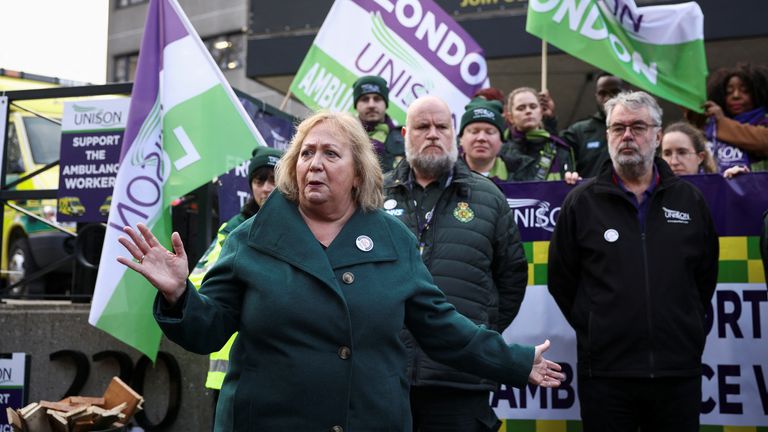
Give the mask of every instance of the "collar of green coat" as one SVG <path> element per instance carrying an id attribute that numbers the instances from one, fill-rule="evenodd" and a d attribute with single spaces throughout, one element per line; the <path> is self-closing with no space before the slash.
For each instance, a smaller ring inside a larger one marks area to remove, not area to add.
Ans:
<path id="1" fill-rule="evenodd" d="M 248 237 L 249 246 L 282 260 L 323 280 L 334 279 L 332 269 L 369 262 L 393 261 L 398 257 L 393 239 L 383 215 L 379 210 L 367 214 L 358 209 L 348 221 L 326 251 L 311 232 L 301 216 L 295 203 L 288 201 L 280 192 L 272 193 L 255 218 Z M 367 236 L 373 241 L 373 248 L 367 252 L 360 249 L 357 245 L 357 239 L 361 236 Z"/>

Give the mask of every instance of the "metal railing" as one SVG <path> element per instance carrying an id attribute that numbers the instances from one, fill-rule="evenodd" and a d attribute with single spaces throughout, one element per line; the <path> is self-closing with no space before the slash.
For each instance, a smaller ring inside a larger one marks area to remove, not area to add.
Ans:
<path id="1" fill-rule="evenodd" d="M 78 262 L 82 263 L 84 259 L 75 255 L 83 249 L 76 246 L 80 239 L 78 233 L 70 230 L 52 220 L 44 218 L 13 201 L 57 199 L 58 189 L 18 190 L 17 186 L 59 165 L 58 160 L 49 163 L 12 181 L 8 181 L 8 133 L 10 125 L 10 113 L 14 110 L 22 111 L 60 125 L 60 121 L 20 105 L 19 102 L 35 100 L 77 98 L 93 96 L 131 94 L 132 83 L 92 85 L 9 91 L 0 93 L 4 106 L 0 113 L 0 143 L 2 143 L 2 157 L 0 167 L 0 203 L 4 209 L 8 207 L 39 223 L 43 224 L 60 233 L 64 239 L 62 245 L 65 254 L 30 272 L 20 270 L 12 271 L 7 268 L 10 264 L 1 272 L 3 283 L 0 293 L 0 298 L 31 298 L 64 299 L 75 301 L 89 301 L 91 296 L 85 286 L 78 286 Z M 59 270 L 66 265 L 72 265 L 72 280 L 68 289 L 61 293 L 48 292 L 46 285 L 41 284 L 41 280 L 51 272 Z M 39 293 L 31 293 L 18 288 L 30 286 L 36 282 L 44 289 Z M 0 252 L 8 258 L 9 250 L 13 245 L 9 241 L 8 246 Z M 0 246 L 6 233 L 3 228 L 0 232 Z M 3 224 L 9 223 L 4 216 Z M 77 227 L 79 231 L 84 227 Z M 22 278 L 15 280 L 22 274 Z"/>

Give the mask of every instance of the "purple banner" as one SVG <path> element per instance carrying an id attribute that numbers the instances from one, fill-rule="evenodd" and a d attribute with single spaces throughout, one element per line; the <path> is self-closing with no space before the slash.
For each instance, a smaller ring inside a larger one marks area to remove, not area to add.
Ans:
<path id="1" fill-rule="evenodd" d="M 387 26 L 406 42 L 457 87 L 465 96 L 470 97 L 482 87 L 487 78 L 487 66 L 482 49 L 466 31 L 438 5 L 430 0 L 351 0 L 356 4 L 370 13 L 378 12 Z"/>
<path id="2" fill-rule="evenodd" d="M 247 200 L 251 195 L 251 193 L 247 178 L 247 170 L 249 161 L 245 161 L 244 163 L 226 173 L 218 178 L 219 216 L 220 222 L 224 223 L 238 213 Z"/>
<path id="3" fill-rule="evenodd" d="M 250 186 L 247 179 L 248 160 L 218 178 L 219 218 L 222 224 L 238 213 L 251 194 Z M 240 98 L 241 103 L 269 147 L 282 150 L 286 149 L 295 131 L 295 127 L 291 121 L 283 118 L 266 114 L 259 106 L 247 99 Z"/>
<path id="4" fill-rule="evenodd" d="M 521 234 L 521 239 L 526 242 L 533 241 L 546 241 L 550 239 L 564 198 L 573 188 L 563 182 L 520 182 L 518 183 L 504 183 L 500 184 L 509 204 Z"/>
<path id="5" fill-rule="evenodd" d="M 0 414 L 0 432 L 13 431 L 7 420 L 6 411 L 9 408 L 16 410 L 25 406 L 27 402 L 27 390 L 29 386 L 29 357 L 24 353 L 0 353 Z"/>
<path id="6" fill-rule="evenodd" d="M 10 424 L 7 421 L 7 416 L 5 415 L 7 408 L 20 409 L 24 407 L 24 389 L 0 389 L 0 409 L 4 415 L 2 417 L 2 421 L 0 421 L 0 425 Z M 4 431 L 1 428 L 0 431 Z M 10 431 L 12 429 L 6 429 Z"/>
<path id="7" fill-rule="evenodd" d="M 254 123 L 267 144 L 271 147 L 281 150 L 286 150 L 294 133 L 294 125 L 289 121 L 282 118 L 270 116 L 261 116 L 254 119 Z"/>
<path id="8" fill-rule="evenodd" d="M 684 180 L 690 182 L 701 190 L 709 206 L 719 236 L 755 236 L 760 234 L 763 213 L 768 209 L 768 173 L 755 173 L 738 176 L 728 180 L 717 174 L 686 176 Z M 562 182 L 523 182 L 499 184 L 513 211 L 523 241 L 549 241 L 563 200 L 572 187 Z"/>
<path id="9" fill-rule="evenodd" d="M 699 188 L 703 193 L 708 204 L 719 236 L 754 236 L 759 235 L 762 224 L 762 215 L 768 208 L 768 173 L 754 173 L 737 176 L 731 179 L 724 179 L 721 175 L 715 174 L 687 176 L 683 177 Z"/>
<path id="10" fill-rule="evenodd" d="M 290 120 L 272 115 L 268 114 L 265 110 L 265 106 L 260 106 L 248 99 L 243 98 L 239 98 L 242 105 L 248 115 L 253 121 L 256 127 L 268 146 L 274 148 L 285 151 L 295 131 L 295 126 Z"/>
<path id="11" fill-rule="evenodd" d="M 106 222 L 109 212 L 112 192 L 119 165 L 120 152 L 123 136 L 123 130 L 114 131 L 84 132 L 62 133 L 61 145 L 57 221 L 91 222 Z"/>

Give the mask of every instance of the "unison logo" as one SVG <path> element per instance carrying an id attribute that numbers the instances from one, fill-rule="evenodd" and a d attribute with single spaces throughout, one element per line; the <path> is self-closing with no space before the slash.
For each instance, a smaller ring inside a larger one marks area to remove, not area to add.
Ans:
<path id="1" fill-rule="evenodd" d="M 270 130 L 271 135 L 273 139 L 273 144 L 275 148 L 282 149 L 286 149 L 289 141 L 287 138 L 278 133 L 274 130 Z"/>
<path id="2" fill-rule="evenodd" d="M 0 368 L 0 384 L 4 384 L 10 382 L 12 382 L 12 369 L 10 368 Z"/>
<path id="3" fill-rule="evenodd" d="M 110 111 L 95 107 L 92 107 L 74 104 L 74 124 L 78 126 L 84 126 L 82 125 L 93 126 L 108 127 L 121 125 L 123 122 L 123 113 L 119 111 Z"/>
<path id="4" fill-rule="evenodd" d="M 688 213 L 663 207 L 662 206 L 666 218 L 668 223 L 680 223 L 687 224 L 691 219 L 690 214 Z"/>
<path id="5" fill-rule="evenodd" d="M 456 24 L 441 20 L 440 16 L 428 8 L 423 6 L 419 0 L 374 0 L 386 13 L 393 17 L 402 28 L 401 32 L 412 34 L 415 39 L 421 41 L 421 50 L 431 52 L 448 67 L 458 68 L 462 80 L 468 85 L 479 85 L 487 79 L 487 63 L 481 54 L 468 50 L 467 43 L 454 29 L 459 28 Z"/>
<path id="6" fill-rule="evenodd" d="M 515 221 L 519 227 L 530 228 L 539 228 L 553 233 L 558 214 L 560 211 L 561 207 L 552 207 L 550 203 L 546 201 L 535 199 L 513 199 L 507 198 L 508 205 L 512 209 Z"/>
<path id="7" fill-rule="evenodd" d="M 735 147 L 728 145 L 722 145 L 717 150 L 717 156 L 719 161 L 727 163 L 730 162 L 734 162 L 742 160 L 744 156 L 742 151 Z"/>

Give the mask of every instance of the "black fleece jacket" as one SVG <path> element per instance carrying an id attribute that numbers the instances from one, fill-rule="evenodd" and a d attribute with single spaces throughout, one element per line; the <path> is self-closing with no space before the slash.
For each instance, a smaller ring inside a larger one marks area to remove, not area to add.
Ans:
<path id="1" fill-rule="evenodd" d="M 578 371 L 581 375 L 608 377 L 694 376 L 701 373 L 701 357 L 706 339 L 704 314 L 716 287 L 718 264 L 718 240 L 707 204 L 699 190 L 689 183 L 675 176 L 664 161 L 658 158 L 654 160 L 661 178 L 650 199 L 645 226 L 640 225 L 635 206 L 614 181 L 611 160 L 606 161 L 598 177 L 588 180 L 571 191 L 563 204 L 549 248 L 548 288 L 562 312 L 577 333 Z"/>

